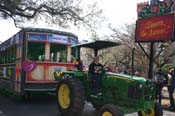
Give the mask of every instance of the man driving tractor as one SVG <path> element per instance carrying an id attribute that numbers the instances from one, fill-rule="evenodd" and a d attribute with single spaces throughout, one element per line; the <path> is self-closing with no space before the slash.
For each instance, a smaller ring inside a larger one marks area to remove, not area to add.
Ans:
<path id="1" fill-rule="evenodd" d="M 89 77 L 92 81 L 92 88 L 93 88 L 97 91 L 99 91 L 101 87 L 101 78 L 104 73 L 104 68 L 102 64 L 100 63 L 99 62 L 99 56 L 96 56 L 91 64 L 90 64 L 88 73 Z"/>

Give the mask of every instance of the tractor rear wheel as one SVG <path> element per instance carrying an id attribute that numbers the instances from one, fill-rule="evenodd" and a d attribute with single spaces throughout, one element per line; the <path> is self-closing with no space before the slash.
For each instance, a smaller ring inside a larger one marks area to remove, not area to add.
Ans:
<path id="1" fill-rule="evenodd" d="M 138 115 L 141 116 L 163 116 L 163 111 L 160 104 L 159 103 L 155 103 L 155 107 L 147 110 L 145 111 L 143 110 L 138 112 Z"/>
<path id="2" fill-rule="evenodd" d="M 103 106 L 100 110 L 98 116 L 124 116 L 124 115 L 120 109 L 116 106 L 112 104 L 107 104 Z"/>
<path id="3" fill-rule="evenodd" d="M 75 116 L 73 115 L 77 116 L 80 115 L 84 107 L 85 102 L 84 97 L 84 89 L 80 81 L 72 77 L 71 78 L 67 78 L 60 80 L 60 81 L 57 87 L 57 100 L 58 108 L 62 115 L 65 116 Z"/>

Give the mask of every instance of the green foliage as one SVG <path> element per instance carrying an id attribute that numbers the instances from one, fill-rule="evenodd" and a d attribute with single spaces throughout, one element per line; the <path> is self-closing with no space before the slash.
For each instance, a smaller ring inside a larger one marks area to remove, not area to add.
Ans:
<path id="1" fill-rule="evenodd" d="M 175 70 L 175 65 L 166 65 L 161 68 L 163 72 L 167 72 L 172 68 L 174 68 Z"/>

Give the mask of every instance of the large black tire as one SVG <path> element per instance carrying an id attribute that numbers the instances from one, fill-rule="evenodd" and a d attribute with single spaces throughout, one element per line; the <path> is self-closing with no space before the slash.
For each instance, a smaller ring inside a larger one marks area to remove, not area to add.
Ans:
<path id="1" fill-rule="evenodd" d="M 151 109 L 148 109 L 148 111 L 140 111 L 138 112 L 138 116 L 163 116 L 163 111 L 160 104 L 159 103 L 155 103 L 155 107 Z"/>
<path id="2" fill-rule="evenodd" d="M 91 104 L 93 105 L 93 109 L 94 107 L 96 111 L 99 111 L 101 107 L 101 105 L 95 104 Z"/>
<path id="3" fill-rule="evenodd" d="M 21 100 L 24 101 L 29 101 L 31 98 L 32 97 L 30 92 L 26 91 L 28 92 L 26 92 L 22 95 L 21 96 Z"/>
<path id="4" fill-rule="evenodd" d="M 65 116 L 79 116 L 81 114 L 84 107 L 85 102 L 84 97 L 85 99 L 84 94 L 84 89 L 80 81 L 72 77 L 68 78 L 66 78 L 59 81 L 59 83 L 57 87 L 57 90 L 56 95 L 57 93 L 58 108 L 62 115 Z"/>
<path id="5" fill-rule="evenodd" d="M 98 116 L 124 116 L 124 115 L 120 109 L 116 106 L 112 104 L 107 104 L 103 106 L 100 110 L 98 114 Z"/>

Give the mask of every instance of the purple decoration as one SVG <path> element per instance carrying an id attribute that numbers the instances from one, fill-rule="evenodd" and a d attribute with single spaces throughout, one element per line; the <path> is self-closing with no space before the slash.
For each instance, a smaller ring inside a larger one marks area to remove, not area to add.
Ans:
<path id="1" fill-rule="evenodd" d="M 22 67 L 25 72 L 30 72 L 34 70 L 36 68 L 37 64 L 35 62 L 29 61 L 25 61 L 22 63 Z"/>

